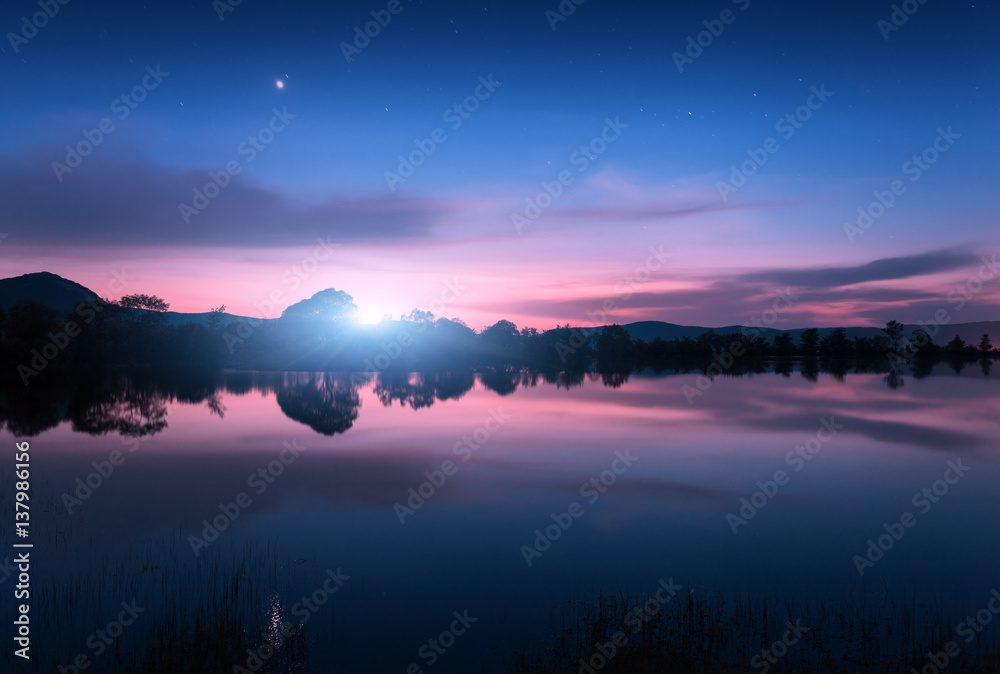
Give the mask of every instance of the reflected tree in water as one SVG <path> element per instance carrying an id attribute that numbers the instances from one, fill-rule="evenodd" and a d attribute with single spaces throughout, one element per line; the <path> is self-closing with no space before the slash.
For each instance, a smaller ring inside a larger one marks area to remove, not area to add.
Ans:
<path id="1" fill-rule="evenodd" d="M 433 375 L 428 375 L 417 373 L 400 373 L 382 372 L 378 377 L 374 391 L 382 405 L 386 407 L 391 407 L 395 401 L 399 401 L 401 405 L 408 406 L 414 410 L 429 407 L 434 404 L 436 398 L 434 383 L 432 379 Z"/>
<path id="2" fill-rule="evenodd" d="M 891 368 L 884 378 L 884 381 L 889 389 L 896 390 L 904 386 L 904 379 L 902 374 L 897 368 Z"/>
<path id="3" fill-rule="evenodd" d="M 547 372 L 542 375 L 544 381 L 551 384 L 555 384 L 557 389 L 561 388 L 569 390 L 570 388 L 583 386 L 586 376 L 586 371 L 582 370 L 567 370 L 569 371 L 551 372 Z"/>
<path id="4" fill-rule="evenodd" d="M 604 386 L 617 389 L 624 385 L 629 379 L 630 373 L 626 371 L 616 371 L 612 372 L 601 372 L 601 379 Z"/>
<path id="5" fill-rule="evenodd" d="M 5 424 L 9 432 L 16 437 L 34 437 L 45 431 L 55 427 L 63 420 L 68 396 L 65 392 L 53 387 L 39 386 L 28 388 L 18 385 L 0 392 L 0 425 Z"/>
<path id="6" fill-rule="evenodd" d="M 137 389 L 127 384 L 79 401 L 74 401 L 70 414 L 73 430 L 94 435 L 103 435 L 113 431 L 128 437 L 142 437 L 158 433 L 167 427 L 167 396 L 157 390 Z"/>
<path id="7" fill-rule="evenodd" d="M 320 434 L 330 436 L 343 433 L 350 429 L 358 416 L 358 410 L 361 404 L 357 384 L 342 375 L 331 373 L 287 374 L 282 385 L 277 391 L 276 396 L 279 407 L 287 417 L 308 426 Z"/>
<path id="8" fill-rule="evenodd" d="M 471 371 L 449 372 L 439 373 L 435 375 L 435 385 L 436 395 L 439 400 L 457 400 L 461 398 L 469 391 L 473 388 L 475 381 L 475 374 Z"/>
<path id="9" fill-rule="evenodd" d="M 481 381 L 486 388 L 502 396 L 511 394 L 516 391 L 521 380 L 521 375 L 520 370 L 513 368 L 485 368 L 479 375 Z"/>

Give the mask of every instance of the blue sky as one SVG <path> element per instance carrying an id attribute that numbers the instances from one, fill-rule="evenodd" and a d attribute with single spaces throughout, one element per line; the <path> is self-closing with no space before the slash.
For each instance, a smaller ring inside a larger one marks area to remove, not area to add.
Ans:
<path id="1" fill-rule="evenodd" d="M 393 16 L 382 2 L 300 3 L 243 2 L 221 16 L 212 2 L 67 3 L 26 42 L 10 38 L 39 7 L 19 0 L 0 11 L 4 143 L 0 216 L 8 275 L 45 269 L 99 287 L 114 260 L 132 263 L 143 290 L 169 297 L 178 309 L 201 310 L 222 295 L 232 309 L 245 311 L 318 236 L 340 243 L 338 258 L 308 280 L 302 292 L 333 286 L 353 294 L 359 303 L 398 314 L 431 301 L 449 274 L 463 276 L 474 289 L 451 309 L 477 326 L 505 317 L 542 327 L 576 319 L 579 308 L 614 295 L 614 283 L 641 264 L 648 246 L 668 246 L 674 257 L 643 289 L 665 299 L 657 306 L 621 307 L 620 318 L 720 325 L 743 322 L 777 287 L 746 282 L 788 269 L 851 268 L 889 258 L 913 259 L 907 276 L 838 287 L 781 317 L 791 328 L 803 323 L 873 324 L 895 317 L 915 321 L 978 269 L 974 261 L 997 250 L 993 198 L 997 150 L 996 3 L 911 3 L 912 16 L 890 33 L 877 23 L 892 18 L 893 4 L 852 2 L 818 6 L 787 2 L 615 3 L 587 0 L 553 27 L 545 11 L 559 12 L 559 2 L 464 3 L 400 1 Z M 148 66 L 168 73 L 72 172 L 57 178 L 53 165 L 112 113 L 112 101 L 141 84 Z M 898 178 L 908 188 L 888 211 L 852 242 L 843 228 Z M 202 212 L 185 220 L 178 207 L 235 158 L 242 168 Z M 780 146 L 737 192 L 722 200 L 719 183 L 772 136 Z M 390 191 L 385 175 L 438 128 L 447 136 L 409 177 Z M 511 220 L 565 169 L 574 180 L 519 233 Z M 813 86 L 833 93 L 787 141 L 774 125 L 808 101 Z M 941 128 L 954 139 L 915 183 L 903 174 L 903 164 L 932 145 Z M 454 130 L 443 116 L 491 76 L 499 85 Z M 609 118 L 624 128 L 582 171 L 572 162 L 573 152 L 600 136 Z M 272 121 L 275 109 L 293 117 L 251 161 L 238 148 Z M 342 48 L 374 13 L 392 18 L 348 63 Z M 995 292 L 988 284 L 963 311 L 968 321 L 995 318 Z M 675 56 L 700 35 L 707 47 L 679 72 Z M 919 273 L 927 254 L 955 261 L 951 268 Z M 521 300 L 546 300 L 542 315 L 520 307 Z M 679 301 L 690 290 L 712 291 L 704 302 Z"/>

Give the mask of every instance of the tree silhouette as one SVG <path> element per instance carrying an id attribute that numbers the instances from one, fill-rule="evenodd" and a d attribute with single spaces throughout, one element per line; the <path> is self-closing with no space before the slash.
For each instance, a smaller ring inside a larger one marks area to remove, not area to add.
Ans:
<path id="1" fill-rule="evenodd" d="M 904 325 L 895 320 L 890 320 L 882 330 L 885 334 L 889 342 L 889 346 L 892 352 L 898 352 L 904 329 Z"/>
<path id="2" fill-rule="evenodd" d="M 126 309 L 154 311 L 155 312 L 166 312 L 169 308 L 169 304 L 162 299 L 154 295 L 138 294 L 133 294 L 124 296 L 117 301 L 117 305 Z"/>
<path id="3" fill-rule="evenodd" d="M 817 328 L 810 328 L 803 331 L 800 335 L 800 349 L 803 355 L 808 358 L 816 355 L 819 340 Z"/>
<path id="4" fill-rule="evenodd" d="M 774 336 L 774 346 L 779 355 L 786 356 L 794 354 L 795 348 L 793 339 L 791 334 L 787 332 Z"/>
<path id="5" fill-rule="evenodd" d="M 358 311 L 352 296 L 345 292 L 330 288 L 318 292 L 309 298 L 298 302 L 290 306 L 283 311 L 281 318 L 290 320 L 325 321 L 337 321 L 356 318 Z"/>
<path id="6" fill-rule="evenodd" d="M 985 354 L 992 351 L 992 345 L 990 336 L 988 333 L 984 333 L 980 341 L 979 348 L 980 352 Z"/>
<path id="7" fill-rule="evenodd" d="M 843 328 L 836 328 L 821 339 L 819 345 L 819 350 L 822 356 L 833 357 L 844 356 L 853 354 L 853 346 L 851 342 L 846 336 L 846 330 Z"/>
<path id="8" fill-rule="evenodd" d="M 218 307 L 211 309 L 207 320 L 207 324 L 209 328 L 213 333 L 218 331 L 221 327 L 221 324 L 225 317 L 226 305 L 223 304 Z"/>
<path id="9" fill-rule="evenodd" d="M 519 341 L 519 332 L 515 324 L 507 320 L 501 320 L 487 328 L 481 333 L 480 338 L 486 356 L 496 364 L 509 364 L 515 355 Z"/>
<path id="10" fill-rule="evenodd" d="M 597 341 L 598 370 L 604 372 L 610 372 L 619 371 L 627 367 L 632 352 L 633 342 L 628 332 L 620 325 L 615 324 L 604 327 Z"/>
<path id="11" fill-rule="evenodd" d="M 966 344 L 960 336 L 956 334 L 955 336 L 944 348 L 949 352 L 955 354 L 962 354 L 966 349 Z"/>
<path id="12" fill-rule="evenodd" d="M 414 308 L 407 314 L 401 317 L 402 320 L 417 323 L 430 324 L 434 323 L 435 318 L 432 312 Z"/>

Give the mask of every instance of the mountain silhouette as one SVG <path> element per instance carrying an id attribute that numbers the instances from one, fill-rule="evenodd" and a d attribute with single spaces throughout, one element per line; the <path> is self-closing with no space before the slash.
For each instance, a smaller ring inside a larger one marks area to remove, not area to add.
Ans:
<path id="1" fill-rule="evenodd" d="M 16 300 L 32 300 L 64 312 L 73 311 L 79 302 L 98 298 L 98 294 L 80 284 L 49 272 L 38 272 L 0 280 L 0 306 L 8 309 Z M 658 337 L 668 341 L 675 339 L 694 339 L 712 329 L 717 335 L 740 333 L 746 328 L 739 325 L 719 327 L 687 326 L 658 321 L 640 321 L 623 326 L 632 338 L 651 342 Z M 957 323 L 940 326 L 938 334 L 934 338 L 935 343 L 944 344 L 957 335 L 970 344 L 977 344 L 984 333 L 990 334 L 996 343 L 1000 342 L 1000 321 L 983 321 L 970 323 Z M 163 314 L 168 325 L 206 324 L 211 312 L 187 313 L 168 311 Z M 757 329 L 760 336 L 771 343 L 777 335 L 787 332 L 798 342 L 799 336 L 806 328 L 779 329 L 763 327 Z M 880 327 L 846 327 L 846 338 L 873 338 L 884 335 Z M 226 313 L 223 317 L 223 323 L 247 319 L 255 324 L 261 319 Z M 904 327 L 904 334 L 908 336 L 921 326 L 907 323 Z M 579 327 L 584 332 L 601 331 L 604 326 Z M 836 328 L 819 328 L 819 336 L 824 337 Z M 264 319 L 268 324 L 275 319 Z"/>
<path id="2" fill-rule="evenodd" d="M 35 301 L 63 312 L 72 312 L 80 302 L 96 299 L 98 295 L 84 286 L 49 272 L 38 272 L 0 280 L 0 305 L 7 309 L 17 300 L 26 300 Z"/>

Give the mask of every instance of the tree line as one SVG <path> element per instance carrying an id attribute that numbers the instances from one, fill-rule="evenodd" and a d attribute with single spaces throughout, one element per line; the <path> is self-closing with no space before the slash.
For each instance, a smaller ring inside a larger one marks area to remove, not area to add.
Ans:
<path id="1" fill-rule="evenodd" d="M 752 329 L 726 334 L 710 330 L 694 338 L 636 340 L 619 324 L 590 329 L 566 325 L 543 331 L 502 320 L 478 332 L 456 319 L 438 318 L 426 311 L 415 310 L 397 321 L 387 320 L 372 326 L 359 326 L 353 297 L 331 288 L 287 308 L 278 320 L 227 320 L 224 305 L 212 310 L 205 322 L 171 326 L 164 315 L 170 304 L 155 295 L 129 294 L 116 301 L 90 299 L 66 314 L 33 301 L 16 301 L 7 312 L 0 306 L 0 363 L 5 379 L 21 380 L 25 385 L 44 374 L 74 369 L 127 369 L 146 368 L 383 372 L 531 369 L 541 372 L 587 372 L 625 373 L 645 369 L 706 369 L 711 362 L 744 363 L 764 360 L 889 361 L 895 368 L 906 364 L 922 367 L 943 360 L 966 362 L 997 357 L 988 334 L 976 345 L 968 345 L 958 336 L 939 346 L 923 328 L 906 337 L 903 324 L 890 320 L 879 336 L 849 338 L 843 327 L 821 333 L 816 327 L 802 331 L 797 340 L 787 331 L 767 340 Z"/>

